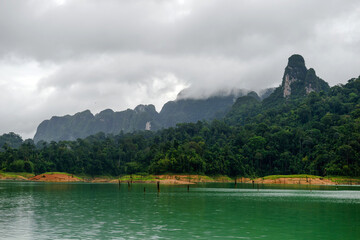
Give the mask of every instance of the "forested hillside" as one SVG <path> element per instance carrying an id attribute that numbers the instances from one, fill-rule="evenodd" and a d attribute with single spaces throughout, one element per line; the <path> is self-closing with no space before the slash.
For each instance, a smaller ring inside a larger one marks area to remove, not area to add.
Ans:
<path id="1" fill-rule="evenodd" d="M 6 144 L 0 154 L 0 167 L 6 171 L 34 171 L 38 173 L 49 171 L 62 171 L 72 173 L 84 173 L 92 175 L 108 174 L 113 175 L 138 172 L 159 173 L 169 172 L 180 173 L 224 174 L 232 176 L 262 176 L 272 174 L 293 174 L 302 173 L 320 175 L 337 175 L 360 176 L 360 78 L 348 80 L 348 84 L 335 86 L 326 91 L 313 91 L 303 97 L 289 98 L 281 98 L 272 103 L 262 102 L 250 96 L 240 97 L 224 119 L 205 122 L 179 124 L 174 128 L 170 128 L 155 132 L 146 131 L 115 135 L 99 134 L 75 141 L 39 142 L 36 146 L 28 140 L 17 149 Z"/>
<path id="2" fill-rule="evenodd" d="M 82 138 L 102 132 L 108 134 L 118 134 L 122 131 L 125 133 L 143 130 L 150 130 L 155 131 L 163 128 L 174 127 L 177 123 L 194 122 L 201 120 L 211 120 L 224 117 L 225 113 L 229 110 L 237 97 L 247 93 L 240 90 L 236 92 L 225 94 L 220 93 L 203 99 L 197 99 L 185 98 L 167 102 L 163 107 L 159 113 L 155 109 L 154 105 L 138 105 L 134 110 L 128 109 L 124 111 L 116 112 L 110 109 L 104 110 L 99 113 L 94 115 L 88 110 L 71 115 L 60 117 L 55 116 L 48 120 L 43 121 L 38 127 L 34 139 L 36 143 L 42 140 L 50 142 L 51 141 L 74 140 L 78 138 Z M 271 91 L 270 88 L 264 95 Z"/>

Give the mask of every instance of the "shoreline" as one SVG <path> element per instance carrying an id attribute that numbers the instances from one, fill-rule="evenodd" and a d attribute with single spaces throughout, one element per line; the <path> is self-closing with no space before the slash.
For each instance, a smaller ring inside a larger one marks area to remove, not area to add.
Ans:
<path id="1" fill-rule="evenodd" d="M 43 173 L 35 176 L 32 174 L 26 174 L 18 175 L 15 173 L 8 173 L 0 172 L 0 180 L 17 181 L 49 182 L 75 182 L 98 183 L 147 183 L 154 184 L 158 182 L 162 184 L 175 185 L 187 185 L 201 183 L 230 183 L 239 184 L 243 183 L 250 184 L 258 184 L 307 185 L 360 185 L 360 178 L 354 178 L 345 176 L 325 177 L 316 176 L 301 174 L 303 175 L 272 175 L 253 179 L 244 177 L 231 178 L 227 176 L 212 176 L 189 174 L 173 174 L 151 175 L 127 175 L 120 177 L 111 177 L 101 176 L 92 178 L 88 176 L 80 177 L 73 174 L 56 172 Z"/>

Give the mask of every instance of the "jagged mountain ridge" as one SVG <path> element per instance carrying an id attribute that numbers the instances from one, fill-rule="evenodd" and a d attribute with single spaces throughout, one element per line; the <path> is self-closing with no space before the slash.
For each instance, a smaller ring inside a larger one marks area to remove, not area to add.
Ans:
<path id="1" fill-rule="evenodd" d="M 222 118 L 231 107 L 238 96 L 232 94 L 228 96 L 216 96 L 205 99 L 182 99 L 174 101 L 170 101 L 165 104 L 160 112 L 156 121 L 159 122 L 161 126 L 165 128 L 174 126 L 178 123 L 189 122 L 195 122 L 199 120 L 211 120 L 215 118 Z"/>
<path id="2" fill-rule="evenodd" d="M 115 112 L 111 109 L 107 109 L 95 115 L 94 115 L 88 110 L 77 113 L 72 116 L 68 115 L 61 117 L 56 116 L 44 121 L 38 126 L 37 131 L 34 137 L 34 141 L 37 142 L 41 140 L 46 141 L 75 140 L 78 138 L 83 138 L 100 132 L 117 134 L 122 131 L 129 132 L 145 128 L 147 122 L 151 122 L 158 114 L 153 105 L 139 105 L 133 110 L 129 109 L 119 112 Z"/>
<path id="3" fill-rule="evenodd" d="M 211 120 L 217 118 L 222 118 L 229 110 L 238 97 L 245 95 L 249 91 L 241 90 L 228 92 L 228 95 L 222 92 L 217 93 L 220 94 L 203 99 L 178 98 L 174 101 L 170 101 L 165 104 L 159 113 L 155 109 L 154 105 L 138 105 L 134 110 L 128 109 L 124 111 L 116 112 L 110 109 L 103 110 L 99 113 L 94 115 L 88 110 L 74 114 L 73 116 L 68 115 L 61 117 L 54 116 L 49 120 L 45 120 L 38 126 L 37 131 L 34 137 L 34 141 L 37 142 L 41 140 L 46 141 L 75 140 L 78 138 L 83 138 L 101 132 L 114 134 L 118 134 L 122 131 L 125 133 L 140 130 L 157 130 L 174 126 L 178 123 L 195 122 L 202 120 Z M 255 92 L 249 92 L 260 98 Z M 266 94 L 272 89 L 263 92 Z"/>
<path id="4" fill-rule="evenodd" d="M 281 85 L 277 88 L 270 88 L 262 91 L 260 96 L 255 92 L 251 92 L 244 90 L 234 90 L 227 93 L 219 91 L 216 95 L 202 99 L 183 98 L 184 92 L 180 92 L 176 100 L 167 102 L 159 113 L 155 109 L 154 105 L 138 105 L 134 110 L 128 109 L 124 111 L 118 112 L 108 109 L 94 115 L 88 110 L 76 114 L 72 116 L 68 115 L 61 117 L 53 117 L 49 120 L 45 120 L 40 124 L 34 137 L 35 142 L 42 140 L 47 141 L 74 140 L 101 132 L 115 134 L 122 132 L 132 132 L 138 130 L 156 130 L 175 126 L 177 123 L 194 122 L 201 120 L 210 120 L 223 117 L 227 114 L 234 114 L 232 107 L 236 101 L 235 105 L 241 107 L 241 112 L 248 111 L 247 103 L 257 106 L 249 97 L 253 98 L 257 101 L 263 100 L 264 104 L 274 104 L 292 99 L 305 96 L 313 91 L 329 91 L 329 85 L 323 80 L 316 76 L 315 71 L 311 68 L 307 70 L 303 56 L 295 54 L 288 59 L 288 64 L 285 69 Z"/>
<path id="5" fill-rule="evenodd" d="M 155 109 L 154 105 L 138 105 L 134 110 L 128 109 L 124 111 L 115 112 L 109 108 L 95 115 L 88 110 L 77 113 L 72 116 L 68 115 L 61 117 L 53 117 L 49 120 L 45 120 L 38 126 L 37 131 L 34 137 L 34 141 L 37 142 L 41 140 L 46 141 L 75 140 L 78 138 L 83 138 L 101 132 L 114 134 L 118 134 L 122 131 L 125 133 L 140 130 L 157 130 L 174 126 L 178 123 L 193 122 L 200 120 L 209 120 L 223 117 L 235 101 L 237 97 L 242 96 L 247 91 L 236 91 L 236 95 L 233 91 L 227 95 L 223 94 L 202 99 L 179 98 L 174 101 L 170 101 L 165 104 L 159 113 Z"/>

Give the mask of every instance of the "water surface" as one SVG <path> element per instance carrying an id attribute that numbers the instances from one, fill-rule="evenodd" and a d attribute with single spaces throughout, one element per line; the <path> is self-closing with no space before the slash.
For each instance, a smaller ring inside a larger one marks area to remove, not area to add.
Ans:
<path id="1" fill-rule="evenodd" d="M 0 185 L 0 239 L 7 239 L 360 239 L 360 187 L 342 186 L 338 187 L 312 186 L 278 185 L 256 186 L 241 184 L 235 188 L 233 184 L 212 184 L 192 185 L 188 193 L 186 186 L 161 186 L 161 193 L 157 193 L 156 185 L 148 184 L 133 184 L 131 188 L 126 185 L 119 186 L 115 184 L 59 183 L 9 182 L 2 181 Z"/>

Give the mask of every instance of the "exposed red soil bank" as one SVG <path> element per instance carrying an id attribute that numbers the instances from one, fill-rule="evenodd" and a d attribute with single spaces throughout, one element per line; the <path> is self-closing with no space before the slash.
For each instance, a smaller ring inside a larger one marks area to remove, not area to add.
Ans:
<path id="1" fill-rule="evenodd" d="M 28 179 L 31 181 L 35 181 L 52 182 L 77 182 L 82 181 L 81 179 L 77 178 L 72 175 L 60 174 L 41 174 Z"/>
<path id="2" fill-rule="evenodd" d="M 236 178 L 237 183 L 274 184 L 290 184 L 313 185 L 337 185 L 341 184 L 354 185 L 360 185 L 360 180 L 356 179 L 349 179 L 338 181 L 332 180 L 328 178 L 293 177 L 265 178 L 249 179 L 251 178 Z M 200 175 L 168 174 L 163 175 L 153 175 L 153 179 L 149 180 L 144 179 L 144 180 L 135 179 L 132 181 L 131 179 L 127 180 L 121 180 L 121 182 L 142 183 L 155 183 L 159 182 L 162 184 L 191 184 L 213 182 L 234 182 L 235 180 L 222 176 L 213 178 Z M 82 179 L 70 174 L 52 173 L 54 174 L 45 173 L 27 179 L 27 178 L 20 176 L 8 176 L 0 174 L 0 180 L 24 180 L 48 182 L 82 182 L 105 183 L 117 183 L 120 181 L 116 178 L 104 178 Z"/>

